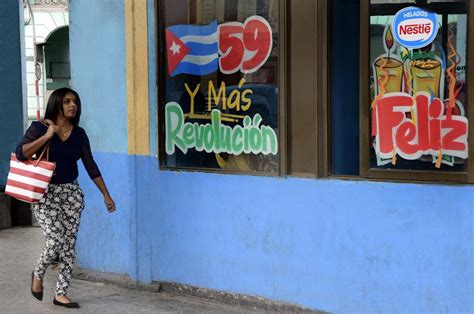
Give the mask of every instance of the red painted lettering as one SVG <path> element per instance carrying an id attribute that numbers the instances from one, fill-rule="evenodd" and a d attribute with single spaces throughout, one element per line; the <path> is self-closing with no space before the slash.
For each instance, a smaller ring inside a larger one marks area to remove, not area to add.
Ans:
<path id="1" fill-rule="evenodd" d="M 428 112 L 429 102 L 428 104 L 429 99 L 420 95 L 416 97 L 416 116 L 418 128 L 418 142 L 420 150 L 425 151 L 429 149 L 430 145 L 429 138 L 430 140 L 429 133 L 429 121 Z"/>
<path id="2" fill-rule="evenodd" d="M 438 152 L 441 148 L 441 123 L 439 117 L 441 116 L 443 109 L 443 105 L 440 99 L 435 98 L 431 105 L 429 109 L 430 119 L 429 124 L 430 144 L 430 148 Z"/>
<path id="3" fill-rule="evenodd" d="M 416 153 L 419 149 L 418 150 L 418 145 L 415 140 L 416 140 L 417 131 L 415 125 L 410 122 L 402 123 L 396 132 L 396 136 L 397 146 L 399 150 L 405 154 L 411 155 Z"/>
<path id="4" fill-rule="evenodd" d="M 377 144 L 379 147 L 381 153 L 390 155 L 393 151 L 395 143 L 393 141 L 394 137 L 394 133 L 405 117 L 403 107 L 410 107 L 412 104 L 412 100 L 411 96 L 400 95 L 402 96 L 391 96 L 389 97 L 385 96 L 378 100 L 377 105 L 377 110 L 376 114 L 377 118 L 377 123 L 378 131 L 377 129 L 378 139 Z"/>
<path id="5" fill-rule="evenodd" d="M 431 25 L 428 23 L 424 24 L 414 24 L 400 25 L 399 30 L 399 34 L 403 35 L 407 35 L 415 34 L 413 35 L 420 34 L 429 34 L 431 31 Z"/>
<path id="6" fill-rule="evenodd" d="M 395 152 L 405 159 L 411 160 L 418 159 L 422 154 L 436 156 L 441 153 L 466 159 L 468 155 L 467 144 L 468 122 L 466 117 L 458 115 L 445 116 L 443 102 L 436 97 L 430 102 L 431 96 L 425 92 L 420 92 L 415 97 L 415 102 L 409 94 L 399 93 L 389 93 L 380 98 L 373 110 L 373 116 L 375 120 L 376 131 L 372 130 L 375 135 L 375 146 L 376 154 L 381 158 L 391 158 Z M 415 114 L 410 115 L 411 111 Z"/>
<path id="7" fill-rule="evenodd" d="M 452 118 L 441 121 L 441 125 L 442 129 L 447 131 L 442 140 L 442 144 L 443 150 L 450 151 L 453 155 L 455 151 L 467 151 L 467 134 L 467 123 L 458 120 L 455 118 L 464 118 L 462 117 L 452 116 Z M 467 159 L 467 153 L 465 157 Z"/>

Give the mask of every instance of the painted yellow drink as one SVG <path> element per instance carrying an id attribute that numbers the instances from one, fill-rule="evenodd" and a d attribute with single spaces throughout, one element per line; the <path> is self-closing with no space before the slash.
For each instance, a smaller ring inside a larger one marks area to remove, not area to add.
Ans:
<path id="1" fill-rule="evenodd" d="M 431 59 L 424 60 L 416 60 L 412 62 L 410 67 L 411 81 L 412 90 L 413 94 L 422 91 L 427 92 L 439 98 L 440 96 L 440 87 L 442 71 L 441 63 L 437 60 Z"/>
<path id="2" fill-rule="evenodd" d="M 377 59 L 374 65 L 376 80 L 375 84 L 376 86 L 376 95 L 378 95 L 393 92 L 399 92 L 403 91 L 402 79 L 403 77 L 403 66 L 402 62 L 396 59 L 392 58 L 382 57 Z"/>

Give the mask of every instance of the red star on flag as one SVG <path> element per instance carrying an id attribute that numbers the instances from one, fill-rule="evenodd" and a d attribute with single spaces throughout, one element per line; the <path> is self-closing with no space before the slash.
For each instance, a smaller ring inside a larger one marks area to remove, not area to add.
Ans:
<path id="1" fill-rule="evenodd" d="M 189 48 L 177 37 L 170 31 L 166 30 L 166 44 L 168 63 L 168 69 L 169 75 L 172 75 L 175 69 L 179 64 L 186 56 L 189 52 Z"/>

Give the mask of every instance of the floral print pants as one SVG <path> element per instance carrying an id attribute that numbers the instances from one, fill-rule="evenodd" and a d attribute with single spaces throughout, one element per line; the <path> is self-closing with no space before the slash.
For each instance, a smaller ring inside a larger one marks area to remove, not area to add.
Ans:
<path id="1" fill-rule="evenodd" d="M 47 267 L 56 260 L 59 260 L 59 273 L 56 288 L 56 295 L 66 295 L 68 291 L 71 276 L 75 257 L 75 244 L 80 220 L 81 212 L 84 207 L 84 195 L 82 190 L 76 181 L 72 183 L 62 184 L 49 184 L 47 195 L 37 203 L 33 204 L 33 210 L 36 218 L 42 228 L 45 239 L 45 245 L 33 273 L 43 280 Z"/>

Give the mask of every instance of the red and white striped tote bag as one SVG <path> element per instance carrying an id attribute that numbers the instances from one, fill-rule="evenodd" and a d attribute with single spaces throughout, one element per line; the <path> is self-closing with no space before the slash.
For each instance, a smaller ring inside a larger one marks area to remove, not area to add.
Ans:
<path id="1" fill-rule="evenodd" d="M 47 190 L 48 185 L 56 167 L 56 163 L 43 160 L 41 160 L 44 150 L 39 160 L 19 161 L 14 153 L 11 154 L 10 165 L 10 171 L 8 175 L 7 182 L 5 189 L 5 194 L 25 202 L 34 203 L 42 199 Z"/>

